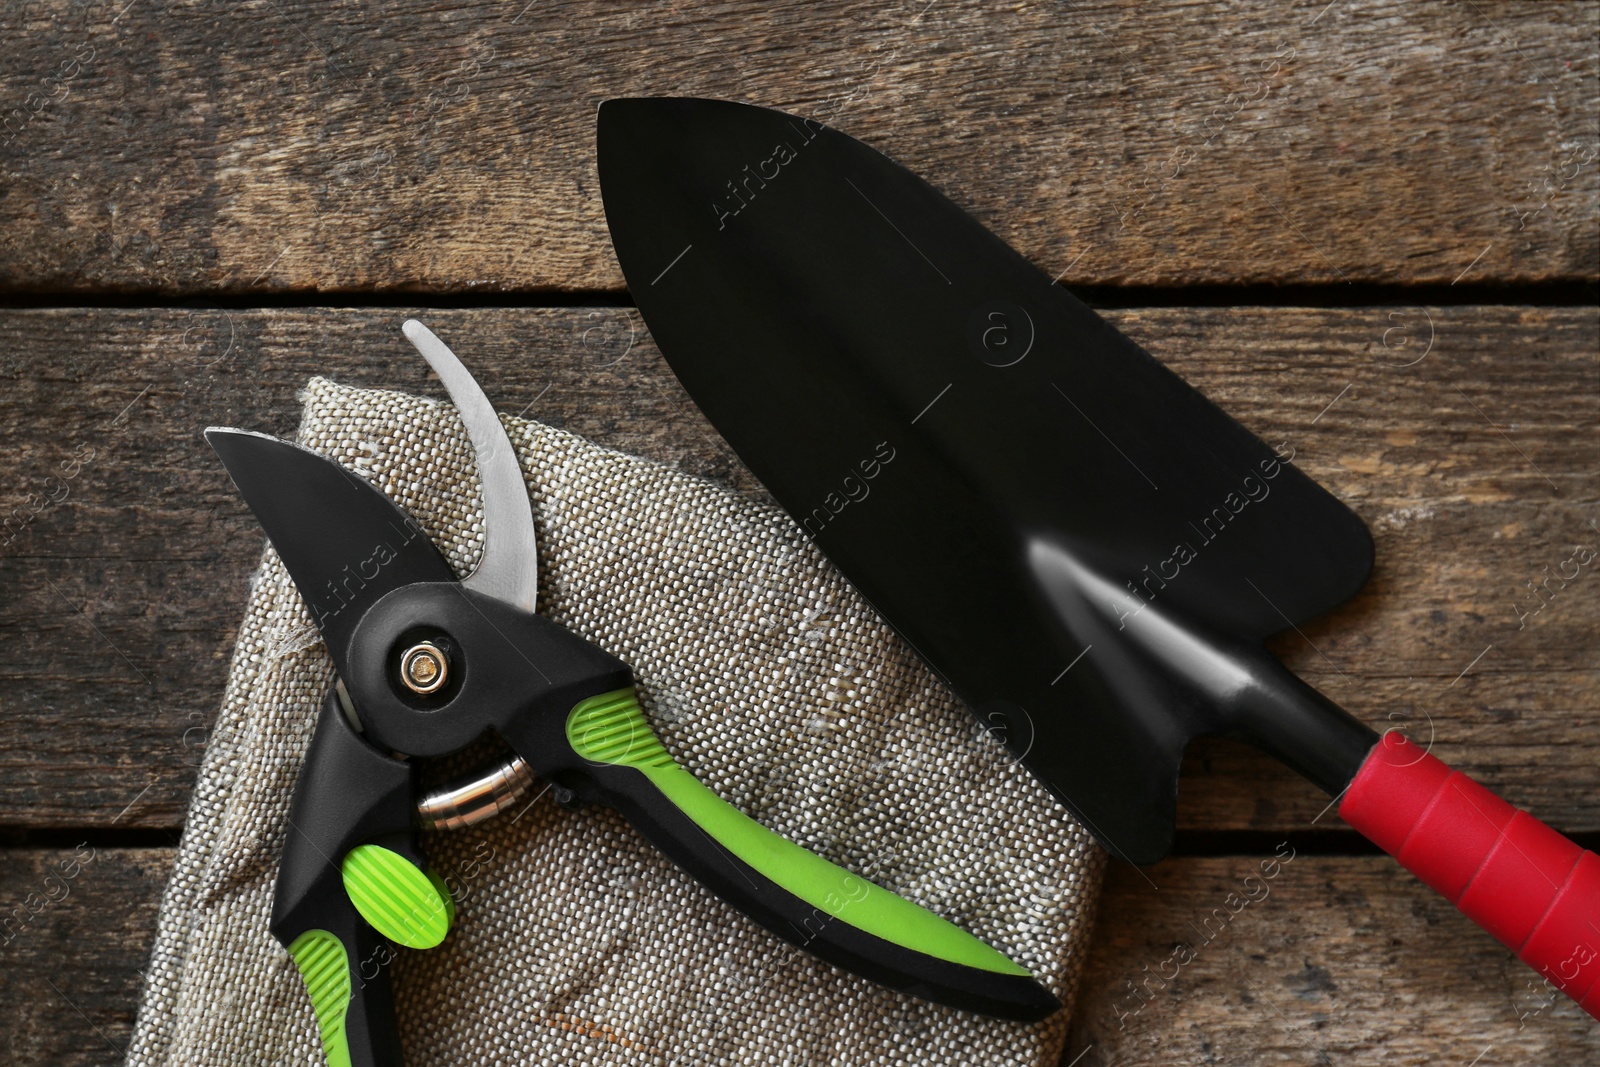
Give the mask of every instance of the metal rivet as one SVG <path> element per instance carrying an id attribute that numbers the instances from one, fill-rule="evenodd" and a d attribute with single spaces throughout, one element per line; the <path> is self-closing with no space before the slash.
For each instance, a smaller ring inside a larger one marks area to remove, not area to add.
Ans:
<path id="1" fill-rule="evenodd" d="M 401 678 L 405 685 L 415 693 L 423 695 L 431 694 L 441 688 L 447 680 L 449 667 L 448 658 L 442 650 L 430 642 L 422 642 L 406 650 L 401 659 Z"/>

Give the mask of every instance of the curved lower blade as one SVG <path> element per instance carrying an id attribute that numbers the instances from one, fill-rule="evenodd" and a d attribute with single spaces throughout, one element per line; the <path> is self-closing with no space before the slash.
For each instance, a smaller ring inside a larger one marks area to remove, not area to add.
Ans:
<path id="1" fill-rule="evenodd" d="M 480 562 L 472 574 L 462 580 L 464 585 L 533 614 L 537 592 L 537 543 L 530 499 L 513 446 L 488 397 L 452 351 L 423 324 L 414 319 L 404 322 L 403 331 L 445 385 L 465 425 L 474 448 L 482 489 L 484 512 L 484 545 Z"/>
<path id="2" fill-rule="evenodd" d="M 205 435 L 268 536 L 305 601 L 342 677 L 349 677 L 347 653 L 351 633 L 368 608 L 385 594 L 410 583 L 456 581 L 452 568 L 417 523 L 381 491 L 327 457 L 278 438 L 239 429 L 211 427 Z"/>

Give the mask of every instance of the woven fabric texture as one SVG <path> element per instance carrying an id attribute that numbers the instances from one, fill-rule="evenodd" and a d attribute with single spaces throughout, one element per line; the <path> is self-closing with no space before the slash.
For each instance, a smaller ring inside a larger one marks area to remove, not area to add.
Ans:
<path id="1" fill-rule="evenodd" d="M 1003 1022 L 916 1001 L 840 971 L 772 937 L 663 858 L 617 814 L 601 808 L 563 809 L 546 795 L 476 828 L 426 835 L 422 845 L 456 892 L 459 919 L 445 944 L 426 953 L 401 950 L 392 967 L 405 1050 L 411 1067 L 448 1064 L 653 1065 L 1055 1065 L 1061 1049 L 1102 871 L 1102 852 L 885 625 L 784 514 L 770 504 L 537 423 L 506 419 L 532 495 L 541 546 L 539 610 L 632 664 L 645 710 L 669 752 L 717 793 L 783 836 L 948 918 L 1032 969 L 1070 1008 L 1037 1025 Z M 249 596 L 220 713 L 202 766 L 169 887 L 129 1061 L 135 1067 L 322 1064 L 312 1008 L 288 955 L 267 930 L 289 799 L 333 668 L 279 558 L 269 547 Z M 351 389 L 317 378 L 308 385 L 299 442 L 360 472 L 413 515 L 463 576 L 474 568 L 482 543 L 480 492 L 470 445 L 453 406 L 400 393 Z"/>

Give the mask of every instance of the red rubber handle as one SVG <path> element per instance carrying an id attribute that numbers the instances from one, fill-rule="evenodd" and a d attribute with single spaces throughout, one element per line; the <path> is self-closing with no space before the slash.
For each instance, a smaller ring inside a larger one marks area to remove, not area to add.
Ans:
<path id="1" fill-rule="evenodd" d="M 1450 901 L 1595 1018 L 1600 1019 L 1600 858 L 1427 753 L 1398 733 L 1386 733 L 1370 753 L 1339 804 L 1341 817 Z"/>

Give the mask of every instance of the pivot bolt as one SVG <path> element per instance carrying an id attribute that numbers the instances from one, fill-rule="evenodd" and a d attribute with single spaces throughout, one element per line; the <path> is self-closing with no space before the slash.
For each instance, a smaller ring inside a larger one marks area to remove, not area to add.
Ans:
<path id="1" fill-rule="evenodd" d="M 401 679 L 408 688 L 419 695 L 431 694 L 440 689 L 447 681 L 449 668 L 448 657 L 439 647 L 429 642 L 421 642 L 406 650 L 402 657 L 400 668 Z"/>

